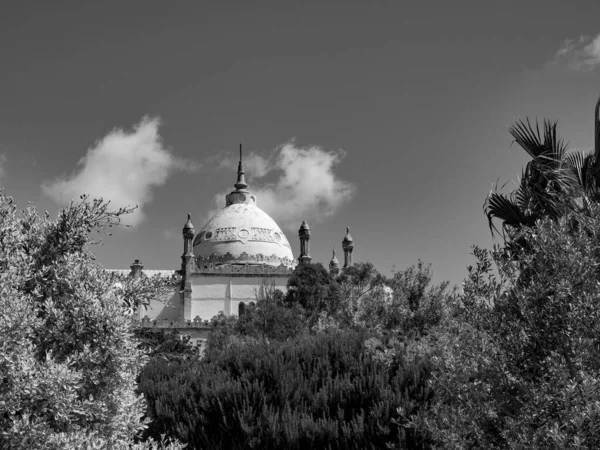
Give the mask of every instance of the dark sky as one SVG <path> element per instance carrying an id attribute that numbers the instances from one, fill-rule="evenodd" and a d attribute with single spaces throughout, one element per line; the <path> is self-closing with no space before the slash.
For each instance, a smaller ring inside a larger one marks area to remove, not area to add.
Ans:
<path id="1" fill-rule="evenodd" d="M 0 185 L 24 206 L 29 201 L 54 214 L 59 204 L 83 191 L 113 199 L 113 204 L 136 203 L 142 207 L 131 219 L 132 229 L 116 231 L 97 251 L 100 262 L 111 268 L 127 268 L 134 258 L 141 258 L 147 268 L 178 268 L 182 249 L 180 233 L 189 211 L 198 231 L 216 207 L 215 196 L 231 190 L 235 179 L 237 146 L 242 141 L 249 160 L 248 175 L 249 187 L 258 193 L 258 203 L 280 223 L 298 254 L 297 229 L 304 218 L 312 228 L 311 252 L 314 260 L 328 263 L 333 245 L 339 249 L 348 224 L 355 240 L 355 260 L 369 260 L 385 274 L 422 260 L 432 263 L 436 279 L 460 283 L 466 274 L 471 244 L 489 247 L 492 241 L 481 204 L 495 181 L 516 181 L 527 158 L 512 142 L 506 128 L 519 117 L 559 119 L 561 132 L 574 148 L 590 149 L 593 141 L 593 108 L 600 89 L 600 45 L 597 2 L 532 1 L 412 2 L 389 1 L 301 2 L 113 1 L 87 2 L 79 1 L 2 2 L 0 24 Z"/>

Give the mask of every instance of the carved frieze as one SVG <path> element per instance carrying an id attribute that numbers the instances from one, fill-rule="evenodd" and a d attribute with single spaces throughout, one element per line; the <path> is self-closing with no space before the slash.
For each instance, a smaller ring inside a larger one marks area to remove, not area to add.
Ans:
<path id="1" fill-rule="evenodd" d="M 250 274 L 259 273 L 292 273 L 295 262 L 288 258 L 278 256 L 274 254 L 269 256 L 261 254 L 254 255 L 250 255 L 244 252 L 238 256 L 235 256 L 229 252 L 224 255 L 213 255 L 206 257 L 200 256 L 196 257 L 197 271 L 204 273 L 246 273 Z M 274 263 L 279 265 L 273 265 Z"/>
<path id="2" fill-rule="evenodd" d="M 254 227 L 245 227 L 235 227 L 219 228 L 200 232 L 196 237 L 194 241 L 194 247 L 204 241 L 215 242 L 221 242 L 238 241 L 245 242 L 249 241 L 270 242 L 291 248 L 286 236 L 280 231 L 266 228 Z"/>

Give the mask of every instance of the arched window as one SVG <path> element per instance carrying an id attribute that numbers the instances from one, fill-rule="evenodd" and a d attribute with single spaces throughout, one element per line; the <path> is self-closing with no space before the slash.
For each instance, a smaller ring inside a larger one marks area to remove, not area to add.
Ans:
<path id="1" fill-rule="evenodd" d="M 246 306 L 244 302 L 240 302 L 238 306 L 238 314 L 240 317 L 244 314 L 246 307 Z"/>

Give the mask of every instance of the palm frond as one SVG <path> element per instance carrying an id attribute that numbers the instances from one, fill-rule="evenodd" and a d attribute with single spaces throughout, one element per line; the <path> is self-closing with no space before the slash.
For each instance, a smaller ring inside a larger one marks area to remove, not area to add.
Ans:
<path id="1" fill-rule="evenodd" d="M 543 134 L 540 130 L 539 124 L 536 119 L 535 127 L 527 117 L 526 122 L 522 120 L 517 120 L 515 124 L 509 127 L 509 131 L 516 143 L 520 146 L 534 159 L 545 165 L 556 166 L 561 164 L 567 149 L 567 144 L 557 135 L 557 121 L 544 120 L 543 127 Z"/>
<path id="2" fill-rule="evenodd" d="M 493 219 L 498 219 L 502 221 L 504 225 L 515 227 L 531 225 L 535 222 L 533 216 L 521 210 L 518 204 L 507 195 L 496 192 L 490 192 L 484 204 L 484 211 L 488 220 L 490 230 L 494 235 L 494 229 L 498 234 L 498 230 L 494 224 Z"/>
<path id="3" fill-rule="evenodd" d="M 575 151 L 568 154 L 565 158 L 565 164 L 569 171 L 581 190 L 586 193 L 591 189 L 593 180 L 591 179 L 594 156 L 592 153 L 586 153 L 578 151 Z"/>

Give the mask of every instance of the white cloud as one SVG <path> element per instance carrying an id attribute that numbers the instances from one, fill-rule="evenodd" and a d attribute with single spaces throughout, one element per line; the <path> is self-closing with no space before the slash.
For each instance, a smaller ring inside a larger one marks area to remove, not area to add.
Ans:
<path id="1" fill-rule="evenodd" d="M 600 34 L 594 37 L 585 36 L 581 36 L 577 39 L 569 39 L 565 40 L 557 52 L 552 62 L 555 65 L 565 65 L 570 69 L 576 71 L 591 71 L 600 65 Z"/>
<path id="2" fill-rule="evenodd" d="M 82 194 L 89 194 L 93 198 L 101 197 L 106 200 L 110 200 L 112 207 L 139 206 L 134 212 L 123 217 L 123 223 L 135 226 L 144 219 L 143 207 L 152 200 L 152 190 L 157 186 L 163 185 L 173 170 L 197 170 L 199 165 L 177 158 L 165 147 L 159 134 L 160 119 L 145 117 L 130 130 L 114 129 L 94 145 L 78 163 L 78 168 L 70 175 L 64 175 L 51 182 L 47 182 L 42 185 L 43 192 L 58 203 L 65 204 L 71 199 L 77 198 Z"/>
<path id="3" fill-rule="evenodd" d="M 250 179 L 262 178 L 269 174 L 277 176 L 275 181 L 262 184 L 252 183 L 249 188 L 257 197 L 257 205 L 271 216 L 282 226 L 292 229 L 298 226 L 302 220 L 313 221 L 320 221 L 335 214 L 339 208 L 351 199 L 356 188 L 350 183 L 339 178 L 334 172 L 335 166 L 346 156 L 344 151 L 329 151 L 317 146 L 301 147 L 292 142 L 279 146 L 268 158 L 257 154 L 252 154 L 244 158 L 245 170 Z M 217 194 L 214 199 L 215 204 L 223 208 L 225 194 L 232 190 L 228 190 Z M 208 212 L 211 217 L 217 210 Z"/>

